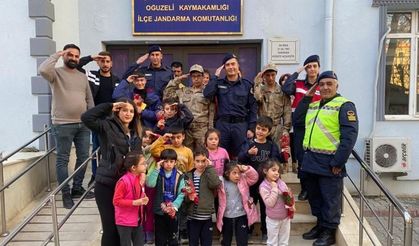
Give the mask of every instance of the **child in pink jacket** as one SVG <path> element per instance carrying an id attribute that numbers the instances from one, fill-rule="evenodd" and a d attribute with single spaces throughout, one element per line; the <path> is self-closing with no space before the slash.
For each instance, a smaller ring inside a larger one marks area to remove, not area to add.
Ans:
<path id="1" fill-rule="evenodd" d="M 143 219 L 143 206 L 147 204 L 149 199 L 146 197 L 144 189 L 140 182 L 141 176 L 144 175 L 147 167 L 144 157 L 141 153 L 129 152 L 125 158 L 123 164 L 124 167 L 127 171 L 119 180 L 116 185 L 113 199 L 113 203 L 115 207 L 115 220 L 120 240 L 120 246 L 128 246 L 132 245 L 136 246 L 140 246 L 144 245 L 144 238 L 142 225 Z"/>
<path id="2" fill-rule="evenodd" d="M 248 244 L 248 234 L 249 226 L 256 222 L 258 218 L 258 213 L 249 192 L 249 187 L 257 182 L 258 178 L 258 174 L 251 166 L 241 165 L 236 161 L 230 161 L 224 164 L 224 171 L 222 179 L 222 184 L 218 190 L 219 206 L 217 217 L 217 227 L 221 232 L 223 238 L 221 244 L 224 246 L 231 245 L 233 230 L 236 238 L 236 242 L 238 246 L 243 246 Z"/>
<path id="3" fill-rule="evenodd" d="M 265 178 L 260 185 L 259 190 L 261 196 L 266 206 L 266 211 L 267 237 L 268 235 L 267 245 L 269 246 L 273 245 L 278 246 L 287 246 L 289 242 L 291 219 L 295 210 L 292 194 L 284 181 L 280 179 L 281 166 L 276 160 L 268 160 L 263 167 L 263 174 Z"/>

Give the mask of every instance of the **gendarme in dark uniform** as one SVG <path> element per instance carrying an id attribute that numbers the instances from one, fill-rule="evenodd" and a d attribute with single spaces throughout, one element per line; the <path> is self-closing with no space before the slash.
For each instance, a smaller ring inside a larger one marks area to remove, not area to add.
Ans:
<path id="1" fill-rule="evenodd" d="M 212 99 L 216 98 L 218 104 L 217 109 L 217 118 L 215 126 L 221 133 L 220 146 L 226 149 L 232 158 L 237 157 L 241 146 L 247 139 L 247 131 L 255 128 L 257 113 L 257 106 L 255 98 L 253 94 L 253 83 L 239 76 L 239 66 L 237 57 L 232 54 L 227 54 L 223 60 L 224 68 L 226 71 L 227 76 L 224 78 L 220 78 L 210 81 L 203 91 L 204 97 Z"/>
<path id="2" fill-rule="evenodd" d="M 355 144 L 358 133 L 358 120 L 355 105 L 350 101 L 337 93 L 338 83 L 336 74 L 332 71 L 325 71 L 319 76 L 318 81 L 320 90 L 321 100 L 316 102 L 310 103 L 315 90 L 310 90 L 300 103 L 297 108 L 294 114 L 294 120 L 300 123 L 305 121 L 305 132 L 303 145 L 305 150 L 301 169 L 307 174 L 306 181 L 309 202 L 313 215 L 317 217 L 317 225 L 308 232 L 303 234 L 303 238 L 308 240 L 317 239 L 312 245 L 331 245 L 335 243 L 335 232 L 340 222 L 343 186 L 343 179 L 346 174 L 345 165 Z"/>

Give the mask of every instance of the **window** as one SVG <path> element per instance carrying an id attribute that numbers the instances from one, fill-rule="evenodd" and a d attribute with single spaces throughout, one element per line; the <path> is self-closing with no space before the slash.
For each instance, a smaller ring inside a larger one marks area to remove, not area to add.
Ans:
<path id="1" fill-rule="evenodd" d="M 385 45 L 386 62 L 385 65 L 385 111 L 386 119 L 414 119 L 419 116 L 419 81 L 418 77 L 419 63 L 419 54 L 418 50 L 419 44 L 419 12 L 412 12 L 407 11 L 403 12 L 387 12 L 387 27 L 391 30 L 386 40 Z"/>

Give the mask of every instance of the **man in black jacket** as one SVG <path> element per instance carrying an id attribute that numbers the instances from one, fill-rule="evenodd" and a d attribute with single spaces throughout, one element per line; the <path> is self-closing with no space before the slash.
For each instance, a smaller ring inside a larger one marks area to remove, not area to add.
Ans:
<path id="1" fill-rule="evenodd" d="M 112 66 L 112 56 L 110 52 L 106 51 L 102 51 L 96 55 L 91 55 L 81 58 L 79 63 L 78 70 L 86 74 L 88 78 L 89 83 L 95 105 L 98 105 L 102 103 L 108 103 L 113 102 L 112 95 L 115 88 L 119 83 L 120 79 L 111 72 Z M 85 71 L 82 67 L 86 65 L 92 61 L 96 61 L 100 69 L 98 70 Z M 100 145 L 98 137 L 96 133 L 92 131 L 92 151 L 95 151 Z M 89 187 L 95 179 L 97 164 L 96 159 L 92 159 L 92 176 L 89 182 Z"/>

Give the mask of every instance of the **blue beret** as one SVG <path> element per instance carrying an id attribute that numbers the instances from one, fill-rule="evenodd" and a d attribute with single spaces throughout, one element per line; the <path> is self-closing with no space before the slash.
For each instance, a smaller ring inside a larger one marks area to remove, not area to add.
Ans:
<path id="1" fill-rule="evenodd" d="M 222 64 L 224 64 L 229 60 L 233 58 L 239 59 L 237 57 L 237 56 L 232 53 L 227 53 L 223 59 Z"/>
<path id="2" fill-rule="evenodd" d="M 333 71 L 329 70 L 330 71 L 325 71 L 320 74 L 317 80 L 318 83 L 321 79 L 327 78 L 330 78 L 338 80 L 337 76 Z"/>
<path id="3" fill-rule="evenodd" d="M 320 59 L 318 55 L 312 55 L 308 57 L 304 62 L 304 66 L 309 63 L 313 62 L 317 62 L 320 67 Z"/>
<path id="4" fill-rule="evenodd" d="M 150 53 L 157 51 L 161 52 L 162 50 L 160 46 L 158 45 L 152 45 L 150 46 L 149 46 L 148 50 L 148 54 L 152 54 Z"/>

